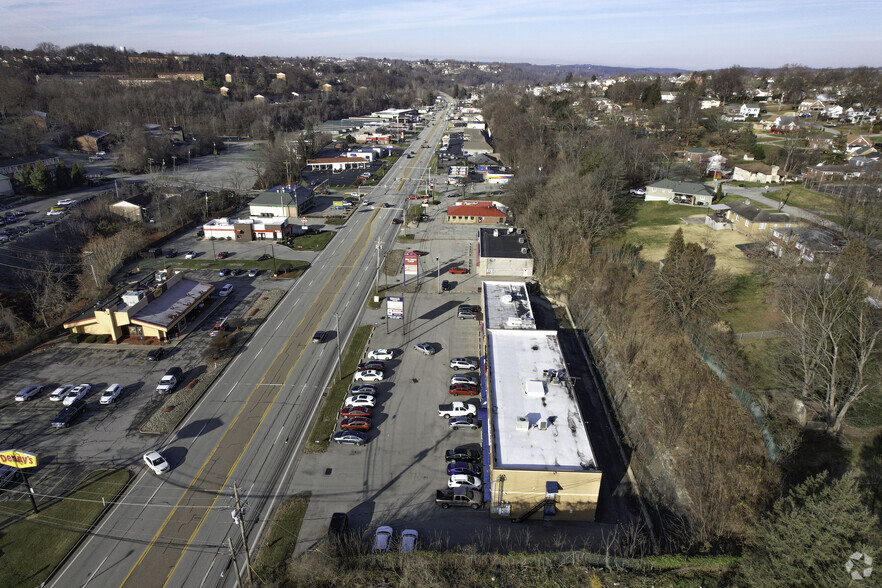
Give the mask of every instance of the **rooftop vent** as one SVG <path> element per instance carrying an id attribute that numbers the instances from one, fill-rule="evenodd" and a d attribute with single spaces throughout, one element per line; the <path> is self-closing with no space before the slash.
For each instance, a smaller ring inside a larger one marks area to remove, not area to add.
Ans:
<path id="1" fill-rule="evenodd" d="M 522 244 L 525 243 L 525 238 L 523 237 L 519 237 L 518 240 L 518 242 Z"/>
<path id="2" fill-rule="evenodd" d="M 520 251 L 522 252 L 520 253 L 526 255 L 528 252 L 528 248 L 526 247 L 522 247 Z"/>
<path id="3" fill-rule="evenodd" d="M 499 236 L 499 232 L 498 229 L 494 229 L 493 231 L 493 235 L 494 237 L 498 237 Z"/>
<path id="4" fill-rule="evenodd" d="M 516 430 L 521 431 L 525 431 L 529 430 L 529 419 L 525 416 L 517 416 L 516 419 Z"/>

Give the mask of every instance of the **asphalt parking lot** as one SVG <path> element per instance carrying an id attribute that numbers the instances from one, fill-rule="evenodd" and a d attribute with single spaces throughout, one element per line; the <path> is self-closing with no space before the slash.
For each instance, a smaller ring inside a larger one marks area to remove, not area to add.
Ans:
<path id="1" fill-rule="evenodd" d="M 0 406 L 0 446 L 33 452 L 39 454 L 40 466 L 30 472 L 29 481 L 38 494 L 58 495 L 72 488 L 83 473 L 99 467 L 141 469 L 141 457 L 144 452 L 162 443 L 160 439 L 138 433 L 139 426 L 174 395 L 160 396 L 155 393 L 156 384 L 168 368 L 179 365 L 183 370 L 185 383 L 200 376 L 206 368 L 199 355 L 208 343 L 210 329 L 217 321 L 242 315 L 265 288 L 277 288 L 285 286 L 265 276 L 221 278 L 212 270 L 186 272 L 190 278 L 214 283 L 218 288 L 225 283 L 234 283 L 233 294 L 224 298 L 214 297 L 209 307 L 183 336 L 165 347 L 166 352 L 160 361 L 149 361 L 146 354 L 156 346 L 79 344 L 58 343 L 0 366 L 0 381 L 4 382 Z M 86 410 L 67 429 L 53 429 L 49 424 L 62 407 L 62 403 L 49 401 L 50 392 L 59 385 L 89 383 L 93 388 L 84 399 L 87 403 Z M 14 402 L 14 394 L 24 386 L 33 383 L 43 385 L 43 391 L 32 400 L 25 402 Z M 120 383 L 125 388 L 114 404 L 99 405 L 101 392 L 113 383 Z M 9 492 L 2 497 L 13 500 L 18 495 Z M 9 490 L 20 490 L 17 484 Z"/>

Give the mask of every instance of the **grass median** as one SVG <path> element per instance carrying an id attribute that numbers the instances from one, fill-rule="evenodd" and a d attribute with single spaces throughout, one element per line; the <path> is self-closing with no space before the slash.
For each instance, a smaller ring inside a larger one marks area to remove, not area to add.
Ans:
<path id="1" fill-rule="evenodd" d="M 343 354 L 340 372 L 343 375 L 341 379 L 335 379 L 326 396 L 323 404 L 304 449 L 304 453 L 312 453 L 325 452 L 330 442 L 330 438 L 336 428 L 338 412 L 349 390 L 352 376 L 361 360 L 372 329 L 371 325 L 365 325 L 357 328 Z"/>
<path id="2" fill-rule="evenodd" d="M 256 556 L 254 567 L 256 573 L 264 582 L 278 581 L 284 578 L 287 559 L 293 553 L 303 520 L 309 504 L 311 492 L 305 492 L 287 499 L 278 506 L 273 513 L 271 523 L 268 528 Z"/>
<path id="3" fill-rule="evenodd" d="M 39 514 L 26 514 L 25 510 L 30 508 L 29 502 L 6 503 L 1 512 L 7 517 L 0 530 L 0 586 L 37 586 L 44 582 L 72 549 L 96 522 L 110 503 L 116 500 L 129 481 L 131 474 L 128 470 L 102 470 L 91 473 L 66 499 L 39 503 Z"/>

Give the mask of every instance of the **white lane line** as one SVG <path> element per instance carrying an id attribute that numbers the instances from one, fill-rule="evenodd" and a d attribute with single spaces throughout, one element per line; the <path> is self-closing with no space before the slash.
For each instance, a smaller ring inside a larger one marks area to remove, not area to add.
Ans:
<path id="1" fill-rule="evenodd" d="M 107 560 L 109 557 L 109 555 L 107 555 L 89 576 L 86 582 L 83 586 L 87 586 L 91 579 L 95 577 L 96 576 L 98 572 Z"/>
<path id="2" fill-rule="evenodd" d="M 255 355 L 254 359 L 256 360 L 257 358 L 262 352 L 264 348 L 262 346 Z"/>
<path id="3" fill-rule="evenodd" d="M 230 390 L 225 397 L 225 401 L 226 400 L 235 388 L 235 384 Z"/>
<path id="4" fill-rule="evenodd" d="M 212 559 L 211 563 L 202 580 L 200 584 L 200 586 L 204 586 L 208 577 L 209 574 L 213 568 L 214 564 L 215 564 L 216 558 L 212 558 Z"/>

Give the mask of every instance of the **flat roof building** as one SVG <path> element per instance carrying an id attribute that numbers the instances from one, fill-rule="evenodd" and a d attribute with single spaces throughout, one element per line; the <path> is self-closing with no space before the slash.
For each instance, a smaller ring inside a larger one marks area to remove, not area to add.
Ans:
<path id="1" fill-rule="evenodd" d="M 602 473 L 598 467 L 579 407 L 576 402 L 556 331 L 536 330 L 525 282 L 483 282 L 484 320 L 487 352 L 484 372 L 487 416 L 483 432 L 485 456 L 485 500 L 491 501 L 491 515 L 522 520 L 541 513 L 545 520 L 594 520 L 600 488 Z"/>
<path id="2" fill-rule="evenodd" d="M 490 201 L 463 201 L 447 208 L 447 222 L 452 223 L 502 224 L 507 220 L 507 214 L 495 206 L 494 202 Z"/>
<path id="3" fill-rule="evenodd" d="M 314 206 L 314 190 L 298 185 L 280 185 L 260 194 L 249 202 L 249 212 L 252 217 L 299 217 Z"/>
<path id="4" fill-rule="evenodd" d="M 524 229 L 511 227 L 503 228 L 479 228 L 478 233 L 477 264 L 479 276 L 508 276 L 526 278 L 533 276 L 534 266 L 532 256 Z"/>

